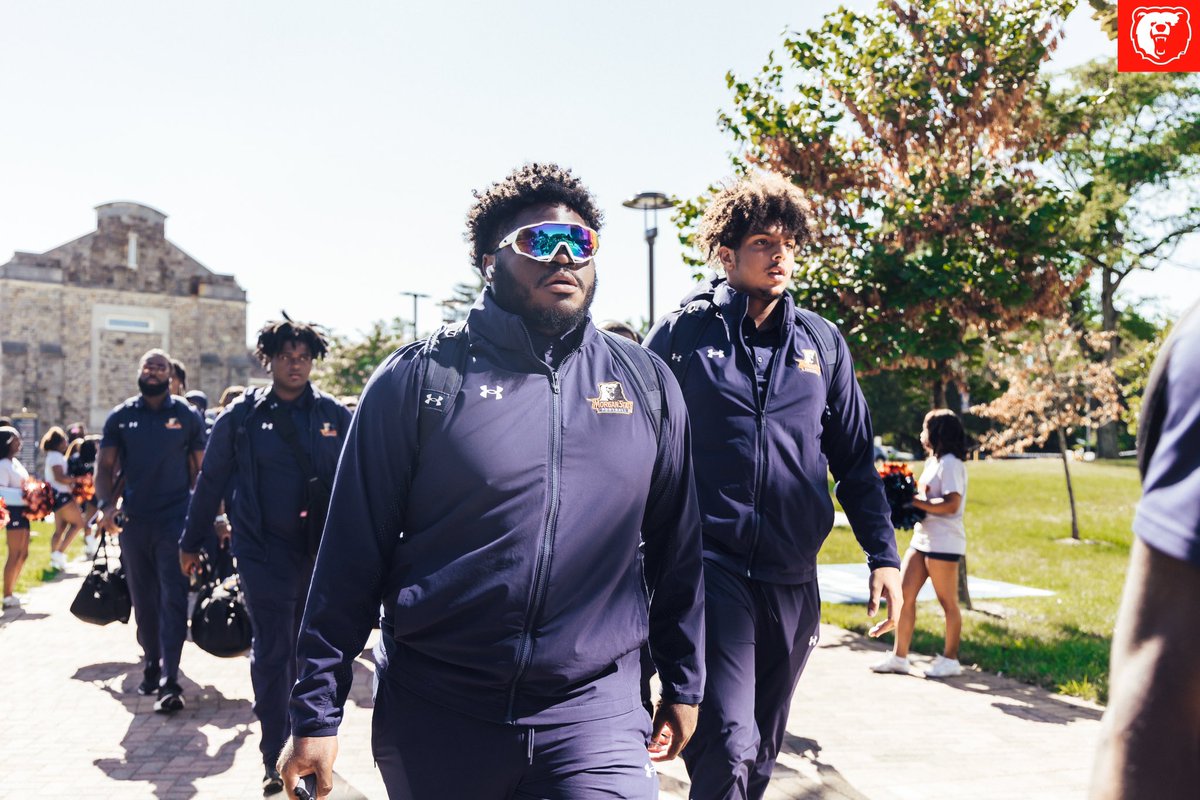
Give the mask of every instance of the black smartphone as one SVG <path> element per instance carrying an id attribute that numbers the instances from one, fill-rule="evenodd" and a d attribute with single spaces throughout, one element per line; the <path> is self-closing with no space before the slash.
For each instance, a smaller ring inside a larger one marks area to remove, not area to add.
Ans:
<path id="1" fill-rule="evenodd" d="M 301 777 L 300 782 L 294 790 L 294 793 L 298 800 L 316 800 L 316 776 L 311 774 Z"/>

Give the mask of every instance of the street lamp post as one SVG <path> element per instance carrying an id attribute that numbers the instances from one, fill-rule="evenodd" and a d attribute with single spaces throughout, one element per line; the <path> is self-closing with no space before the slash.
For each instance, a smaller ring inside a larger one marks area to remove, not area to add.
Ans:
<path id="1" fill-rule="evenodd" d="M 673 207 L 677 204 L 661 192 L 642 192 L 624 201 L 622 205 L 628 208 L 643 210 L 645 233 L 645 237 L 648 247 L 648 261 L 649 313 L 648 324 L 652 326 L 655 322 L 654 299 L 654 245 L 657 235 L 657 211 Z"/>
<path id="2" fill-rule="evenodd" d="M 418 299 L 429 298 L 431 295 L 407 291 L 399 293 L 403 296 L 408 296 L 412 297 L 413 303 L 413 341 L 416 341 L 419 335 L 417 323 L 418 315 Z"/>

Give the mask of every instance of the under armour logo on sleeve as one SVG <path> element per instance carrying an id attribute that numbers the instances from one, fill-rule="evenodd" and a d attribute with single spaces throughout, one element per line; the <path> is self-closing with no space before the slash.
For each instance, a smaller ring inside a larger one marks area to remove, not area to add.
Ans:
<path id="1" fill-rule="evenodd" d="M 672 361 L 677 362 L 682 362 L 683 358 L 681 354 L 672 353 L 670 357 Z"/>
<path id="2" fill-rule="evenodd" d="M 264 422 L 260 425 L 262 430 L 273 430 L 273 422 Z"/>
<path id="3" fill-rule="evenodd" d="M 436 396 L 432 393 L 427 393 L 423 402 L 427 405 L 432 405 L 440 408 L 443 403 L 443 397 Z"/>
<path id="4" fill-rule="evenodd" d="M 716 349 L 709 347 L 706 354 L 708 358 L 712 359 L 715 358 L 725 358 L 725 354 L 723 349 Z"/>
<path id="5" fill-rule="evenodd" d="M 480 396 L 486 398 L 490 396 L 497 400 L 503 400 L 503 385 L 498 385 L 494 388 L 490 388 L 486 385 L 480 386 Z"/>

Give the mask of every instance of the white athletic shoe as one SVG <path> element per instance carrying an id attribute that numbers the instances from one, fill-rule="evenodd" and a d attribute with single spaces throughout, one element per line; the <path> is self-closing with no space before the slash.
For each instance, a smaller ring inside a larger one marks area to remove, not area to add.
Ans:
<path id="1" fill-rule="evenodd" d="M 3 598 L 2 607 L 6 609 L 13 608 L 19 608 L 22 604 L 20 598 L 14 595 L 10 595 Z"/>
<path id="2" fill-rule="evenodd" d="M 927 678 L 945 678 L 958 676 L 963 673 L 963 669 L 960 663 L 957 659 L 949 659 L 939 655 L 935 660 L 930 668 L 924 673 Z"/>
<path id="3" fill-rule="evenodd" d="M 64 552 L 55 551 L 51 553 L 50 560 L 51 566 L 59 570 L 66 570 L 67 566 L 67 560 Z"/>
<path id="4" fill-rule="evenodd" d="M 907 658 L 897 656 L 893 653 L 889 653 L 884 659 L 870 666 L 872 672 L 881 673 L 910 674 L 910 665 Z"/>

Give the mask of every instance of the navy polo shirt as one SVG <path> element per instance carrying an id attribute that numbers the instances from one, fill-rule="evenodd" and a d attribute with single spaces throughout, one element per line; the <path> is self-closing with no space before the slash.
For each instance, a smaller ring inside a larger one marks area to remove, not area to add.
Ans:
<path id="1" fill-rule="evenodd" d="M 1165 414 L 1159 439 L 1146 470 L 1142 496 L 1132 529 L 1146 543 L 1164 554 L 1200 567 L 1200 400 L 1200 313 L 1192 313 L 1173 334 L 1173 342 L 1166 374 Z"/>
<path id="2" fill-rule="evenodd" d="M 780 304 L 773 313 L 771 317 L 762 328 L 757 327 L 752 319 L 748 316 L 743 319 L 741 334 L 754 369 L 760 399 L 765 396 L 769 370 L 774 354 L 780 346 L 781 328 L 777 321 L 783 304 Z"/>
<path id="3" fill-rule="evenodd" d="M 312 427 L 310 421 L 312 409 L 312 393 L 307 389 L 293 402 L 283 402 L 272 392 L 247 425 L 255 466 L 256 493 L 259 500 L 263 531 L 269 538 L 294 545 L 299 548 L 308 546 L 301 532 L 300 510 L 304 507 L 306 476 L 298 463 L 293 449 L 280 433 L 272 418 L 280 407 L 289 413 L 297 431 L 299 442 L 312 460 Z"/>
<path id="4" fill-rule="evenodd" d="M 140 395 L 129 399 L 112 410 L 104 424 L 101 448 L 117 448 L 119 461 L 119 478 L 124 481 L 122 510 L 132 519 L 183 517 L 186 513 L 191 485 L 190 456 L 194 451 L 203 451 L 206 443 L 204 422 L 198 413 L 182 397 L 168 396 L 158 410 L 151 409 Z"/>

